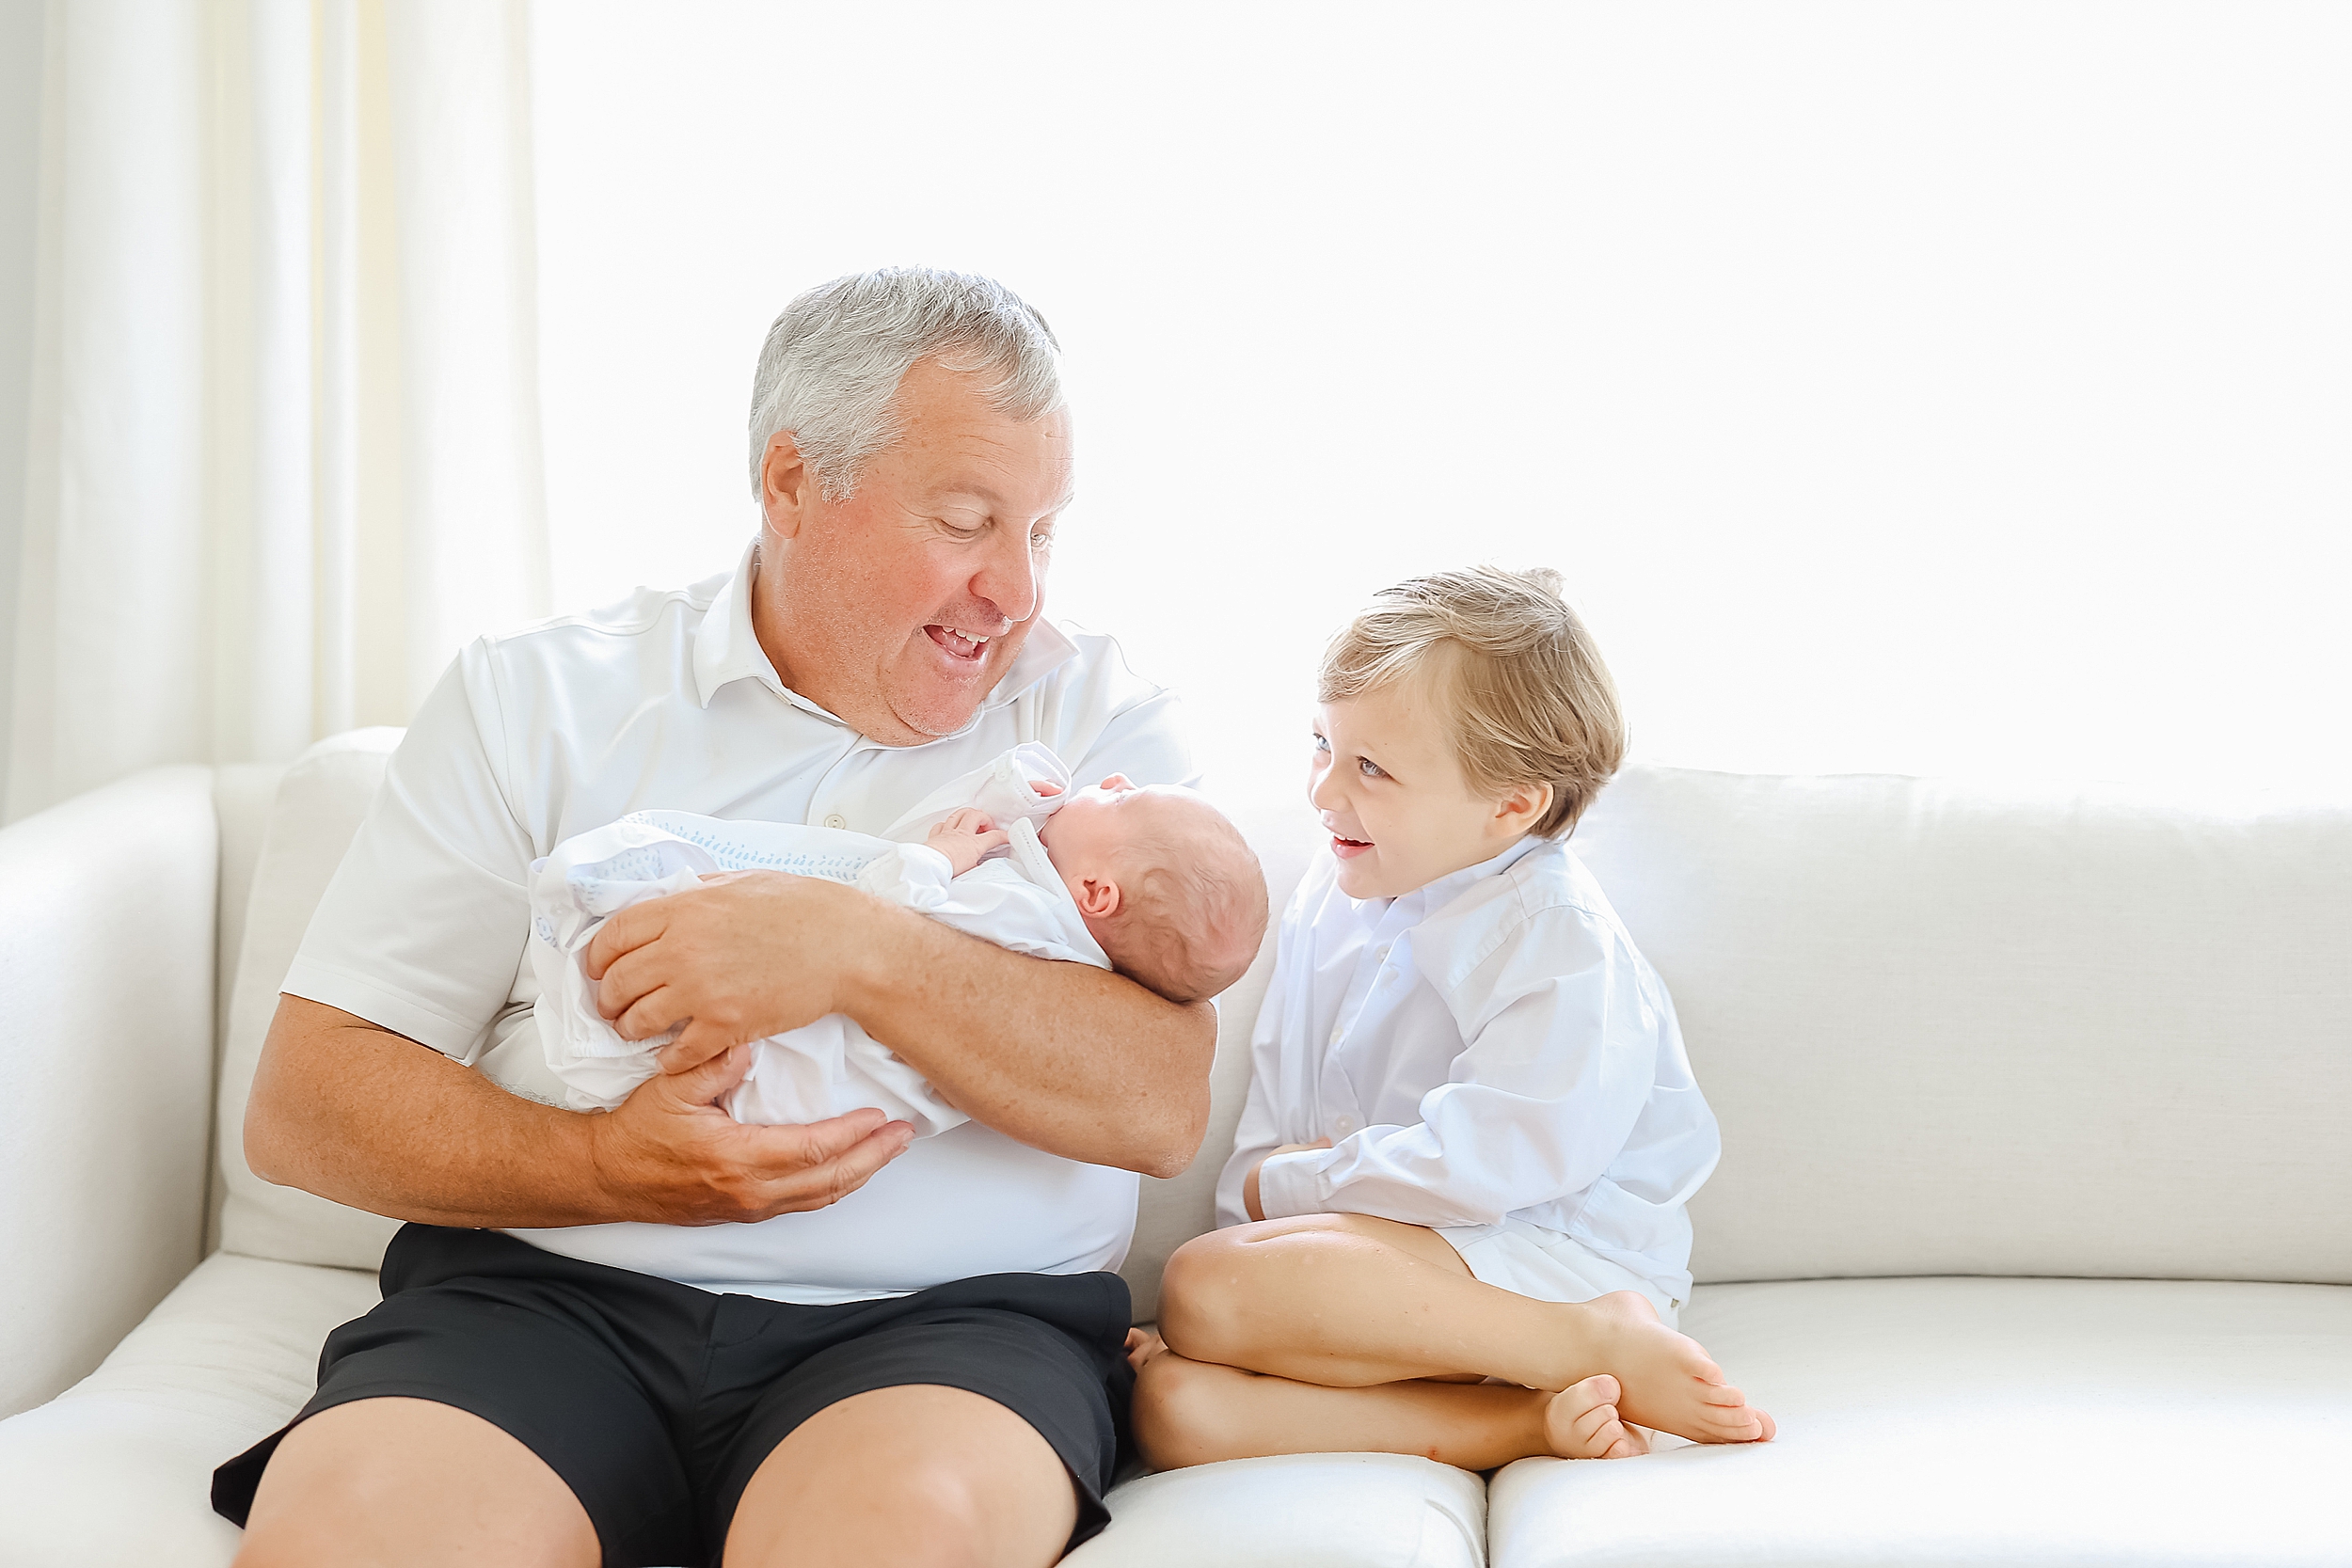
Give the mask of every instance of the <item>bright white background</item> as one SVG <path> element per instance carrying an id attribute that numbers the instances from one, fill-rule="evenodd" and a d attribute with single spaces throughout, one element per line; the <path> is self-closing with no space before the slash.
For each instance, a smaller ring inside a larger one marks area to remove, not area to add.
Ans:
<path id="1" fill-rule="evenodd" d="M 558 606 L 724 570 L 752 529 L 742 423 L 764 327 L 801 287 L 865 266 L 917 260 L 997 275 L 1043 310 L 1064 341 L 1079 426 L 1081 494 L 1054 568 L 1050 610 L 1119 633 L 1139 669 L 1186 690 L 1215 787 L 1236 799 L 1283 798 L 1295 788 L 1311 665 L 1324 636 L 1374 588 L 1420 570 L 1483 560 L 1559 566 L 1616 670 L 1643 759 L 1740 770 L 1890 770 L 2341 793 L 2352 776 L 2352 662 L 2344 648 L 2352 485 L 2352 9 L 2285 5 L 1266 6 L 661 6 L 572 0 L 538 11 L 535 74 L 546 433 Z"/>

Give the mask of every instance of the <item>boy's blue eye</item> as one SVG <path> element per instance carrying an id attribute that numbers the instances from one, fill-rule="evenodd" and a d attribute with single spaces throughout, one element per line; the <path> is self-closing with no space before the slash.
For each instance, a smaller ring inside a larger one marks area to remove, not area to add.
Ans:
<path id="1" fill-rule="evenodd" d="M 1328 752 L 1329 747 L 1327 739 L 1320 734 L 1314 734 L 1311 737 L 1313 749 L 1318 752 Z"/>
<path id="2" fill-rule="evenodd" d="M 1365 777 L 1381 777 L 1385 776 L 1382 770 L 1368 759 L 1358 758 L 1359 770 Z"/>

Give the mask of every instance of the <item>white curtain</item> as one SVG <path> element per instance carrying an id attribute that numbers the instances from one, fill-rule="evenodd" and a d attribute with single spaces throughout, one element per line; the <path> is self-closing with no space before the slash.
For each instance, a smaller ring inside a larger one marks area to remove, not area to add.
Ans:
<path id="1" fill-rule="evenodd" d="M 399 723 L 467 638 L 548 612 L 548 575 L 538 405 L 527 9 L 518 0 L 52 0 L 47 20 L 31 431 L 6 817 L 12 818 L 151 763 L 283 760 L 318 736 L 362 723 Z"/>

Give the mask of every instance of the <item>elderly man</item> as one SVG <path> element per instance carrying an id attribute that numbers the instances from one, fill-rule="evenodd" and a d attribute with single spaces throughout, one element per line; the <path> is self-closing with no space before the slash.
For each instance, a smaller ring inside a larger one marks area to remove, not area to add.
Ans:
<path id="1" fill-rule="evenodd" d="M 1133 675 L 1109 640 L 1062 633 L 1040 615 L 1047 561 L 1074 470 L 1054 341 L 1041 317 L 988 279 L 896 269 L 835 281 L 796 299 L 770 331 L 754 390 L 751 468 L 765 523 L 733 575 L 472 644 L 421 709 L 291 971 L 253 1089 L 246 1152 L 262 1176 L 408 1222 L 387 1251 L 384 1305 L 329 1337 L 318 1394 L 290 1427 L 219 1470 L 215 1505 L 248 1527 L 240 1563 L 1045 1563 L 1098 1528 L 1128 1390 L 1126 1291 L 1113 1273 L 1133 1227 L 1137 1177 L 1183 1170 L 1203 1136 L 1215 1020 L 1104 971 L 1015 956 L 835 884 L 767 874 L 734 875 L 613 917 L 588 954 L 603 1008 L 632 1039 L 683 1025 L 657 1074 L 610 1115 L 558 1110 L 532 1021 L 525 874 L 564 836 L 645 807 L 879 830 L 939 783 L 1021 741 L 1044 741 L 1091 778 L 1184 783 L 1194 773 L 1168 693 Z M 808 1126 L 738 1126 L 712 1103 L 747 1070 L 750 1040 L 839 1012 L 898 1052 L 974 1120 L 921 1143 L 871 1110 Z"/>

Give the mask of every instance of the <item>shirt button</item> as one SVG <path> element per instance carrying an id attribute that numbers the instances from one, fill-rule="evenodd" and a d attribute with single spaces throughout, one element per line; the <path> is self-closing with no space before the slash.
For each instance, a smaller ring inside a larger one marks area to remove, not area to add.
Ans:
<path id="1" fill-rule="evenodd" d="M 824 819 L 823 825 L 828 829 L 836 830 L 844 830 L 848 827 L 847 818 L 838 813 L 828 815 Z"/>
<path id="2" fill-rule="evenodd" d="M 1342 1138 L 1352 1134 L 1358 1125 L 1352 1117 L 1341 1117 L 1335 1124 L 1336 1130 Z"/>
<path id="3" fill-rule="evenodd" d="M 1335 1023 L 1330 1033 L 1328 1043 L 1335 1046 L 1340 1042 L 1343 1037 L 1343 1027 Z"/>

